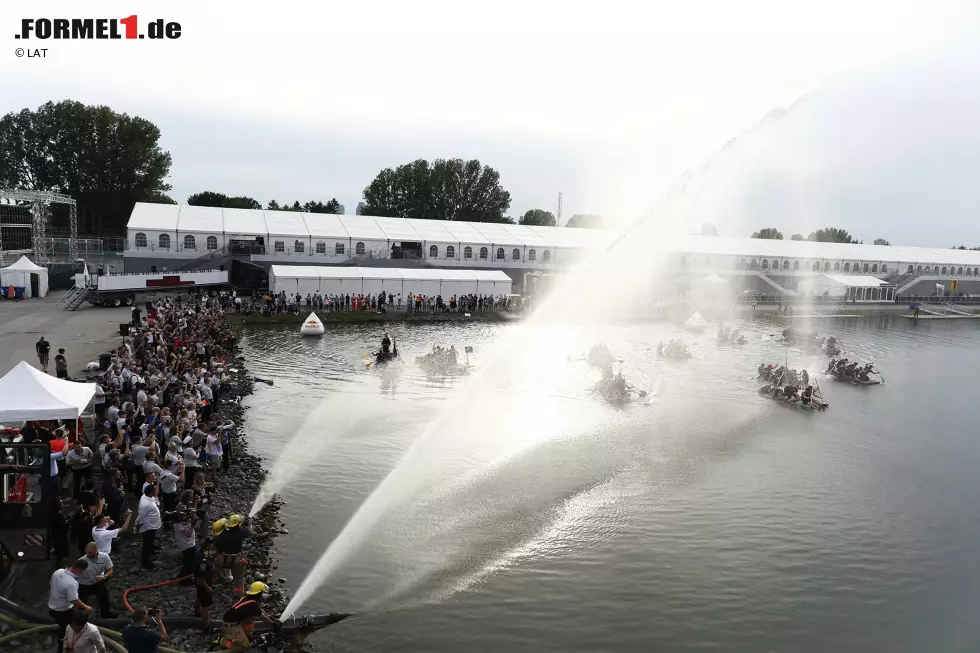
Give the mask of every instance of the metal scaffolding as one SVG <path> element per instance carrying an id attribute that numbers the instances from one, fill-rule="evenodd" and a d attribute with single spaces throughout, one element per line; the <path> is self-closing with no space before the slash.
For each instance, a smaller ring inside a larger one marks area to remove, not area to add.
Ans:
<path id="1" fill-rule="evenodd" d="M 77 205 L 75 200 L 67 195 L 51 191 L 38 191 L 14 189 L 0 189 L 0 201 L 4 200 L 29 204 L 32 217 L 32 249 L 35 263 L 41 265 L 49 263 L 53 252 L 51 250 L 52 241 L 46 235 L 47 223 L 50 213 L 51 204 L 67 204 L 69 208 L 70 234 L 68 243 L 70 260 L 74 261 L 78 254 L 77 221 Z M 0 240 L 0 261 L 3 257 L 3 244 Z"/>

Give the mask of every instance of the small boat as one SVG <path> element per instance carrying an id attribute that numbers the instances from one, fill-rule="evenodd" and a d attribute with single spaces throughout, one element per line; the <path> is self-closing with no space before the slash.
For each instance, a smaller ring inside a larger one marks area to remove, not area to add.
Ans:
<path id="1" fill-rule="evenodd" d="M 862 366 L 855 363 L 848 365 L 841 366 L 840 364 L 849 362 L 846 359 L 840 360 L 835 359 L 830 362 L 826 371 L 827 375 L 837 381 L 846 382 L 857 385 L 864 385 L 866 386 L 883 384 L 883 379 L 878 371 L 871 362 Z M 877 380 L 870 375 L 875 375 L 879 377 Z"/>
<path id="2" fill-rule="evenodd" d="M 301 335 L 306 336 L 322 336 L 325 331 L 323 324 L 313 311 L 306 319 L 300 330 Z"/>
<path id="3" fill-rule="evenodd" d="M 771 386 L 763 386 L 758 391 L 759 395 L 773 401 L 788 407 L 807 412 L 820 411 L 829 408 L 830 404 L 821 401 L 814 397 L 812 401 L 808 403 L 804 403 L 798 399 L 792 400 L 782 396 L 773 395 Z"/>

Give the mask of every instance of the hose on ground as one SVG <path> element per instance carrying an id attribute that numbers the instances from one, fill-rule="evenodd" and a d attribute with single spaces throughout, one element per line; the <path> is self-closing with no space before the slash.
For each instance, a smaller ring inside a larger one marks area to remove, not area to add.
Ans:
<path id="1" fill-rule="evenodd" d="M 11 617 L 0 611 L 0 620 L 16 628 L 23 629 L 0 637 L 0 644 L 23 637 L 50 631 L 56 633 L 56 637 L 60 636 L 58 624 L 37 624 L 21 621 Z M 122 640 L 121 632 L 103 627 L 97 626 L 100 632 L 104 637 L 107 645 L 120 653 L 125 653 L 126 649 L 115 640 Z M 161 646 L 157 649 L 162 653 L 185 653 L 178 650 Z"/>
<path id="2" fill-rule="evenodd" d="M 188 575 L 183 577 L 154 584 L 130 587 L 125 590 L 122 595 L 122 601 L 124 606 L 129 613 L 133 613 L 134 610 L 128 601 L 128 597 L 130 593 L 150 589 L 176 584 L 184 581 L 193 578 L 193 575 Z"/>

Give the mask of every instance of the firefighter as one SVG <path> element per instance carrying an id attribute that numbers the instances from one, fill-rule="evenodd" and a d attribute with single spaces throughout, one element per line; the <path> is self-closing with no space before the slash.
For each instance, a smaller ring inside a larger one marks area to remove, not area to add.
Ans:
<path id="1" fill-rule="evenodd" d="M 217 642 L 221 648 L 231 652 L 240 651 L 246 651 L 251 645 L 250 638 L 254 630 L 254 622 L 256 618 L 278 627 L 278 623 L 269 617 L 262 608 L 261 602 L 264 590 L 269 589 L 265 583 L 257 581 L 251 584 L 245 595 L 229 608 L 224 615 L 223 619 L 222 636 L 218 638 Z"/>

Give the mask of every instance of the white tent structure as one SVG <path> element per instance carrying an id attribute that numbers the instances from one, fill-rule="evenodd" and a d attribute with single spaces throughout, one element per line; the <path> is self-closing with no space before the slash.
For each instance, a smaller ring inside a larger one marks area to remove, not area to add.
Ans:
<path id="1" fill-rule="evenodd" d="M 823 296 L 836 298 L 855 303 L 895 302 L 895 286 L 887 283 L 875 277 L 866 275 L 837 275 L 829 274 L 814 278 L 806 287 L 806 291 L 815 296 Z"/>
<path id="2" fill-rule="evenodd" d="M 18 288 L 24 288 L 24 297 L 44 297 L 49 293 L 48 274 L 47 268 L 35 264 L 23 255 L 19 260 L 8 267 L 0 268 L 0 285 L 5 289 L 10 286 Z"/>
<path id="3" fill-rule="evenodd" d="M 480 295 L 507 295 L 511 293 L 512 279 L 505 273 L 498 270 L 474 270 L 418 268 L 409 269 L 311 266 L 286 266 L 272 265 L 269 276 L 270 289 L 275 293 L 285 292 L 289 295 L 299 294 L 304 297 L 308 294 L 338 295 L 377 294 L 383 292 L 406 297 L 409 293 L 430 296 L 441 295 L 445 298 L 455 295 L 475 294 Z"/>
<path id="4" fill-rule="evenodd" d="M 77 419 L 92 400 L 95 394 L 96 385 L 92 383 L 76 383 L 55 378 L 21 361 L 0 380 L 0 422 L 11 422 L 33 420 Z"/>

